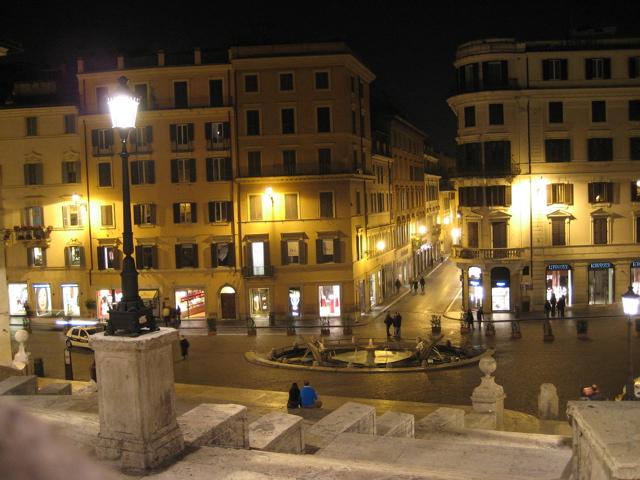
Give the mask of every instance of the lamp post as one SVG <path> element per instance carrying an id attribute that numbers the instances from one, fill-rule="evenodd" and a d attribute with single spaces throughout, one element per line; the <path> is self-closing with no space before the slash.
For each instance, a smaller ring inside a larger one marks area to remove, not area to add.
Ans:
<path id="1" fill-rule="evenodd" d="M 623 400 L 627 401 L 636 400 L 634 385 L 631 340 L 631 334 L 632 316 L 637 314 L 640 296 L 633 291 L 633 287 L 629 286 L 627 292 L 622 295 L 622 300 L 624 313 L 628 316 L 628 330 L 627 347 L 628 351 L 627 366 L 627 380 L 625 389 L 626 391 Z"/>
<path id="2" fill-rule="evenodd" d="M 127 334 L 140 334 L 140 328 L 147 327 L 151 330 L 157 330 L 151 308 L 146 306 L 139 295 L 138 286 L 138 274 L 133 256 L 133 238 L 131 212 L 129 173 L 127 142 L 130 133 L 135 127 L 135 122 L 140 98 L 127 87 L 128 79 L 123 76 L 118 79 L 119 84 L 115 91 L 107 100 L 112 121 L 112 127 L 119 132 L 122 149 L 119 155 L 122 159 L 123 203 L 123 248 L 124 256 L 121 273 L 122 289 L 122 297 L 116 308 L 109 311 L 109 318 L 106 332 L 111 335 L 117 330 L 124 330 Z"/>

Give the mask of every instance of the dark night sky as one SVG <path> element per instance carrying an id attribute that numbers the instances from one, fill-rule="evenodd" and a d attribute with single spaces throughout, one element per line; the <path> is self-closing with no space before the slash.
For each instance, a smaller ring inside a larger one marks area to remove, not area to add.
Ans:
<path id="1" fill-rule="evenodd" d="M 172 50 L 197 46 L 223 49 L 236 44 L 325 41 L 344 40 L 363 60 L 377 76 L 376 84 L 397 102 L 410 121 L 427 133 L 433 146 L 452 152 L 455 147 L 455 117 L 445 102 L 452 86 L 455 49 L 462 42 L 484 38 L 513 38 L 521 40 L 566 38 L 569 29 L 616 24 L 623 35 L 640 37 L 640 0 L 579 1 L 575 0 L 494 1 L 490 0 L 437 2 L 430 0 L 414 1 L 352 0 L 332 1 L 247 1 L 187 0 L 172 2 L 140 0 L 99 2 L 83 0 L 4 0 L 0 14 L 0 36 L 21 43 L 27 51 L 18 58 L 28 61 L 44 61 L 54 67 L 64 58 L 75 58 L 77 54 L 104 51 L 127 51 L 137 48 Z"/>

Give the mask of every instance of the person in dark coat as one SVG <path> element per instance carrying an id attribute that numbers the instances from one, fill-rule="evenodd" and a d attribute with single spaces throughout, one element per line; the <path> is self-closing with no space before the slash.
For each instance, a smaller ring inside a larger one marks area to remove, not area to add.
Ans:
<path id="1" fill-rule="evenodd" d="M 549 318 L 551 311 L 551 305 L 549 301 L 550 300 L 546 300 L 544 305 L 545 317 L 548 318 Z"/>
<path id="2" fill-rule="evenodd" d="M 188 350 L 190 346 L 189 342 L 184 335 L 180 335 L 180 341 L 181 354 L 182 356 L 185 361 L 188 355 Z"/>
<path id="3" fill-rule="evenodd" d="M 421 289 L 421 293 L 424 293 L 425 288 L 425 284 L 426 282 L 423 276 L 421 276 L 419 281 Z"/>
<path id="4" fill-rule="evenodd" d="M 467 316 L 467 322 L 470 328 L 473 330 L 475 329 L 474 326 L 474 320 L 473 313 L 471 310 L 471 308 L 468 308 L 466 316 Z"/>
<path id="5" fill-rule="evenodd" d="M 386 329 L 386 333 L 387 337 L 391 337 L 390 330 L 391 327 L 394 323 L 393 319 L 390 313 L 390 311 L 387 311 L 385 317 L 384 322 Z"/>
<path id="6" fill-rule="evenodd" d="M 290 409 L 299 408 L 301 404 L 300 391 L 298 384 L 294 382 L 291 387 L 289 391 L 289 397 L 287 403 L 287 408 Z"/>
<path id="7" fill-rule="evenodd" d="M 557 304 L 557 308 L 559 317 L 564 317 L 565 313 L 566 302 L 565 297 L 563 294 L 558 300 Z"/>
<path id="8" fill-rule="evenodd" d="M 396 338 L 400 338 L 401 334 L 402 317 L 399 312 L 396 312 L 395 316 L 393 318 L 394 331 L 394 335 Z"/>
<path id="9" fill-rule="evenodd" d="M 550 298 L 549 300 L 551 307 L 551 316 L 555 318 L 557 301 L 555 293 L 552 293 Z"/>
<path id="10" fill-rule="evenodd" d="M 482 306 L 481 305 L 476 314 L 477 321 L 479 326 L 479 329 L 481 329 L 481 325 L 483 320 L 484 314 Z"/>
<path id="11" fill-rule="evenodd" d="M 401 289 L 401 283 L 399 279 L 396 279 L 395 284 L 397 294 L 398 292 L 399 294 L 400 287 Z"/>

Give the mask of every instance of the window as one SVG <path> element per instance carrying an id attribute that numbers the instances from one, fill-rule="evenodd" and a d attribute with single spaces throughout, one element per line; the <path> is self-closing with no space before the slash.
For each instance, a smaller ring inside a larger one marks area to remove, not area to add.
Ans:
<path id="1" fill-rule="evenodd" d="M 148 125 L 134 128 L 130 135 L 130 141 L 131 149 L 132 153 L 151 153 L 151 144 L 153 141 L 153 131 L 152 126 Z"/>
<path id="2" fill-rule="evenodd" d="M 464 65 L 457 69 L 457 75 L 458 85 L 460 93 L 475 91 L 478 89 L 479 83 L 479 66 L 476 62 L 472 64 Z"/>
<path id="3" fill-rule="evenodd" d="M 171 179 L 172 183 L 196 183 L 196 163 L 195 158 L 186 158 L 184 159 L 171 159 Z"/>
<path id="4" fill-rule="evenodd" d="M 100 215 L 101 227 L 106 228 L 112 228 L 115 226 L 114 215 L 114 209 L 113 205 L 100 205 Z"/>
<path id="5" fill-rule="evenodd" d="M 176 268 L 198 268 L 198 254 L 197 245 L 192 243 L 184 243 L 175 245 L 176 264 Z"/>
<path id="6" fill-rule="evenodd" d="M 229 222 L 233 220 L 233 211 L 232 202 L 226 201 L 213 201 L 208 203 L 209 223 L 218 223 Z"/>
<path id="7" fill-rule="evenodd" d="M 573 205 L 573 184 L 555 183 L 557 184 L 547 184 L 546 189 L 547 201 L 547 205 L 561 204 L 568 205 Z"/>
<path id="8" fill-rule="evenodd" d="M 631 137 L 630 140 L 630 159 L 633 160 L 640 160 L 640 137 Z"/>
<path id="9" fill-rule="evenodd" d="M 613 161 L 613 142 L 612 138 L 588 138 L 588 162 Z"/>
<path id="10" fill-rule="evenodd" d="M 75 161 L 71 162 L 62 162 L 62 183 L 68 184 L 69 183 L 81 183 L 81 166 L 80 161 Z"/>
<path id="11" fill-rule="evenodd" d="M 319 218 L 334 218 L 335 215 L 334 210 L 334 205 L 333 192 L 320 192 L 319 197 Z"/>
<path id="12" fill-rule="evenodd" d="M 155 166 L 153 160 L 139 160 L 131 162 L 131 185 L 150 185 L 155 183 Z"/>
<path id="13" fill-rule="evenodd" d="M 294 78 L 293 73 L 280 73 L 279 77 L 280 81 L 279 86 L 280 84 L 280 90 L 281 92 L 288 91 L 293 91 L 294 89 Z"/>
<path id="14" fill-rule="evenodd" d="M 98 112 L 96 113 L 103 114 L 109 114 L 109 108 L 107 103 L 107 99 L 109 96 L 109 87 L 104 86 L 102 87 L 96 87 L 96 101 Z"/>
<path id="15" fill-rule="evenodd" d="M 629 103 L 629 121 L 640 121 L 640 100 L 630 100 Z"/>
<path id="16" fill-rule="evenodd" d="M 257 74 L 248 74 L 244 76 L 245 92 L 249 93 L 259 92 L 259 79 Z"/>
<path id="17" fill-rule="evenodd" d="M 585 69 L 586 79 L 611 79 L 611 64 L 610 58 L 589 58 L 585 60 Z"/>
<path id="18" fill-rule="evenodd" d="M 138 245 L 135 247 L 136 263 L 136 267 L 139 269 L 158 269 L 158 260 L 157 245 Z"/>
<path id="19" fill-rule="evenodd" d="M 566 220 L 563 216 L 559 218 L 551 218 L 552 245 L 557 246 L 561 246 L 566 245 Z"/>
<path id="20" fill-rule="evenodd" d="M 479 222 L 467 222 L 467 244 L 469 248 L 478 248 L 479 242 Z"/>
<path id="21" fill-rule="evenodd" d="M 629 57 L 629 64 L 628 62 L 629 70 L 629 78 L 636 78 L 640 77 L 640 57 Z"/>
<path id="22" fill-rule="evenodd" d="M 174 203 L 173 205 L 174 223 L 178 224 L 191 223 L 197 223 L 197 212 L 196 203 L 190 202 L 182 202 L 180 203 Z"/>
<path id="23" fill-rule="evenodd" d="M 304 240 L 292 239 L 294 240 L 283 240 L 281 243 L 281 257 L 282 265 L 299 264 L 306 264 L 306 244 Z"/>
<path id="24" fill-rule="evenodd" d="M 98 270 L 117 269 L 119 268 L 119 261 L 120 253 L 115 246 L 99 246 L 97 249 L 98 266 Z"/>
<path id="25" fill-rule="evenodd" d="M 170 125 L 170 140 L 172 144 L 172 151 L 189 151 L 193 149 L 192 144 L 194 137 L 194 124 L 190 123 L 186 124 L 174 124 Z"/>
<path id="26" fill-rule="evenodd" d="M 613 203 L 613 189 L 614 184 L 611 182 L 595 182 L 588 184 L 588 195 L 589 203 L 593 204 L 604 203 Z"/>
<path id="27" fill-rule="evenodd" d="M 298 211 L 298 193 L 290 193 L 288 194 L 284 194 L 285 218 L 287 220 L 295 220 L 299 218 Z"/>
<path id="28" fill-rule="evenodd" d="M 156 217 L 156 205 L 151 203 L 143 203 L 139 204 L 135 204 L 133 207 L 133 224 L 140 226 L 152 226 L 157 224 Z"/>
<path id="29" fill-rule="evenodd" d="M 224 106 L 223 85 L 223 81 L 220 79 L 209 79 L 209 85 L 210 107 L 217 107 Z"/>
<path id="30" fill-rule="evenodd" d="M 571 162 L 571 147 L 569 139 L 545 139 L 545 154 L 546 162 L 550 163 Z"/>
<path id="31" fill-rule="evenodd" d="M 609 218 L 602 216 L 592 216 L 593 230 L 593 243 L 596 245 L 609 243 L 608 236 L 608 228 Z"/>
<path id="32" fill-rule="evenodd" d="M 42 247 L 29 247 L 27 250 L 27 260 L 28 266 L 33 267 L 42 267 L 46 266 L 46 249 Z"/>
<path id="33" fill-rule="evenodd" d="M 112 147 L 114 143 L 114 135 L 112 129 L 93 129 L 92 132 L 92 152 L 94 157 L 103 156 L 112 156 L 113 152 Z"/>
<path id="34" fill-rule="evenodd" d="M 504 111 L 503 104 L 489 104 L 489 125 L 504 125 Z"/>
<path id="35" fill-rule="evenodd" d="M 592 113 L 591 117 L 592 122 L 596 123 L 601 122 L 606 122 L 606 101 L 592 101 Z"/>
<path id="36" fill-rule="evenodd" d="M 506 221 L 499 221 L 497 222 L 492 222 L 492 248 L 508 248 L 507 237 L 507 226 L 508 226 Z"/>
<path id="37" fill-rule="evenodd" d="M 212 122 L 205 124 L 205 137 L 207 141 L 207 148 L 210 150 L 219 150 L 229 148 L 229 122 Z"/>
<path id="38" fill-rule="evenodd" d="M 85 261 L 84 246 L 66 246 L 65 249 L 65 265 L 68 267 L 81 267 L 85 265 Z"/>
<path id="39" fill-rule="evenodd" d="M 325 71 L 321 72 L 315 72 L 315 89 L 318 90 L 325 90 L 330 88 L 329 83 L 329 72 Z"/>
<path id="40" fill-rule="evenodd" d="M 43 208 L 42 206 L 33 206 L 25 208 L 25 226 L 44 226 Z"/>
<path id="41" fill-rule="evenodd" d="M 234 244 L 229 242 L 221 242 L 219 243 L 211 243 L 212 261 L 212 267 L 214 268 L 222 266 L 225 267 L 235 267 L 235 255 Z"/>
<path id="42" fill-rule="evenodd" d="M 64 133 L 67 134 L 76 134 L 77 131 L 76 116 L 75 114 L 68 114 L 64 115 Z"/>
<path id="43" fill-rule="evenodd" d="M 281 109 L 281 126 L 282 134 L 295 134 L 295 110 L 292 108 Z"/>
<path id="44" fill-rule="evenodd" d="M 40 163 L 26 163 L 24 166 L 24 179 L 25 185 L 43 185 L 43 165 Z"/>
<path id="45" fill-rule="evenodd" d="M 549 102 L 548 107 L 548 118 L 549 123 L 564 123 L 563 112 L 563 102 Z"/>
<path id="46" fill-rule="evenodd" d="M 485 197 L 487 206 L 492 206 L 507 207 L 511 205 L 511 186 L 495 185 L 497 186 L 489 186 L 485 187 Z"/>
<path id="47" fill-rule="evenodd" d="M 188 91 L 188 85 L 186 81 L 175 81 L 174 84 L 174 105 L 176 109 L 180 109 L 189 108 Z"/>
<path id="48" fill-rule="evenodd" d="M 98 165 L 98 187 L 112 187 L 111 162 L 100 162 L 96 165 Z"/>
<path id="49" fill-rule="evenodd" d="M 246 121 L 247 135 L 260 135 L 260 114 L 259 110 L 246 110 Z"/>
<path id="50" fill-rule="evenodd" d="M 208 182 L 223 181 L 232 181 L 232 166 L 230 157 L 222 157 L 220 158 L 206 158 L 206 174 Z"/>
<path id="51" fill-rule="evenodd" d="M 133 85 L 134 92 L 138 95 L 139 99 L 139 104 L 138 111 L 144 111 L 148 110 L 148 89 L 147 84 L 141 83 L 143 84 L 137 84 Z"/>
<path id="52" fill-rule="evenodd" d="M 482 63 L 482 67 L 483 85 L 485 89 L 505 88 L 508 84 L 508 65 L 507 61 L 488 61 Z"/>
<path id="53" fill-rule="evenodd" d="M 83 223 L 82 212 L 82 208 L 80 205 L 74 204 L 72 205 L 66 205 L 62 207 L 63 211 L 63 224 L 64 228 L 82 227 Z"/>
<path id="54" fill-rule="evenodd" d="M 332 153 L 331 148 L 318 148 L 318 157 L 319 169 L 321 174 L 331 173 Z"/>
<path id="55" fill-rule="evenodd" d="M 464 127 L 474 127 L 476 126 L 475 117 L 475 106 L 469 106 L 464 108 Z"/>
<path id="56" fill-rule="evenodd" d="M 296 150 L 283 150 L 283 166 L 285 175 L 292 175 L 296 173 L 297 154 Z"/>
<path id="57" fill-rule="evenodd" d="M 566 59 L 548 59 L 542 61 L 543 75 L 543 80 L 547 81 L 552 80 L 567 80 L 568 62 Z"/>
<path id="58" fill-rule="evenodd" d="M 248 162 L 248 175 L 252 177 L 257 177 L 261 176 L 261 151 L 247 151 L 248 158 L 247 156 Z"/>
<path id="59" fill-rule="evenodd" d="M 249 195 L 249 221 L 263 221 L 263 199 L 262 195 Z"/>
<path id="60" fill-rule="evenodd" d="M 316 260 L 318 264 L 331 263 L 329 262 L 340 263 L 340 243 L 339 238 L 318 238 L 316 241 Z"/>
<path id="61" fill-rule="evenodd" d="M 330 107 L 316 107 L 317 119 L 317 133 L 326 133 L 331 131 L 331 112 Z"/>
<path id="62" fill-rule="evenodd" d="M 485 171 L 488 173 L 500 173 L 511 172 L 511 156 L 510 141 L 489 141 L 483 143 L 484 151 L 484 161 Z"/>

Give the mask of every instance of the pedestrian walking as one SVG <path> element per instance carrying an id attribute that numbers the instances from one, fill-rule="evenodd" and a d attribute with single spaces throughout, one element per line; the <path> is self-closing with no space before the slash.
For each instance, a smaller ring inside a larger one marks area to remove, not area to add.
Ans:
<path id="1" fill-rule="evenodd" d="M 399 339 L 401 335 L 402 315 L 398 312 L 397 311 L 395 315 L 393 318 L 394 332 L 394 336 Z"/>
<path id="2" fill-rule="evenodd" d="M 385 317 L 384 322 L 386 329 L 386 336 L 389 337 L 391 336 L 390 332 L 390 328 L 394 325 L 394 321 L 392 315 L 391 317 L 390 311 L 387 311 Z"/>
<path id="3" fill-rule="evenodd" d="M 184 335 L 180 335 L 180 340 L 181 356 L 182 354 L 184 360 L 186 360 L 188 355 L 188 351 L 190 346 L 189 342 Z"/>
<path id="4" fill-rule="evenodd" d="M 424 276 L 421 276 L 419 281 L 421 289 L 421 293 L 424 293 L 425 287 L 425 281 Z"/>
<path id="5" fill-rule="evenodd" d="M 562 295 L 558 300 L 557 304 L 557 308 L 559 317 L 564 317 L 565 315 L 566 300 L 564 295 Z"/>
<path id="6" fill-rule="evenodd" d="M 544 305 L 545 317 L 548 319 L 550 315 L 551 311 L 551 305 L 549 301 L 550 300 L 546 300 Z"/>
<path id="7" fill-rule="evenodd" d="M 551 307 L 551 316 L 555 318 L 557 301 L 555 293 L 552 292 L 549 300 Z"/>
<path id="8" fill-rule="evenodd" d="M 480 306 L 476 314 L 477 321 L 478 323 L 479 329 L 481 329 L 481 325 L 484 317 L 484 314 L 482 306 Z"/>
<path id="9" fill-rule="evenodd" d="M 473 313 L 471 310 L 471 308 L 468 308 L 466 316 L 467 316 L 467 322 L 472 331 L 473 329 L 474 331 L 474 320 Z"/>
<path id="10" fill-rule="evenodd" d="M 418 288 L 418 282 L 415 278 L 413 282 L 414 295 L 415 294 L 417 294 Z"/>
<path id="11" fill-rule="evenodd" d="M 164 322 L 166 327 L 170 327 L 170 322 L 171 312 L 169 307 L 165 305 L 163 305 L 162 314 Z"/>
<path id="12" fill-rule="evenodd" d="M 401 283 L 399 279 L 396 279 L 395 284 L 396 289 L 396 293 L 399 293 L 399 291 L 401 287 Z"/>

